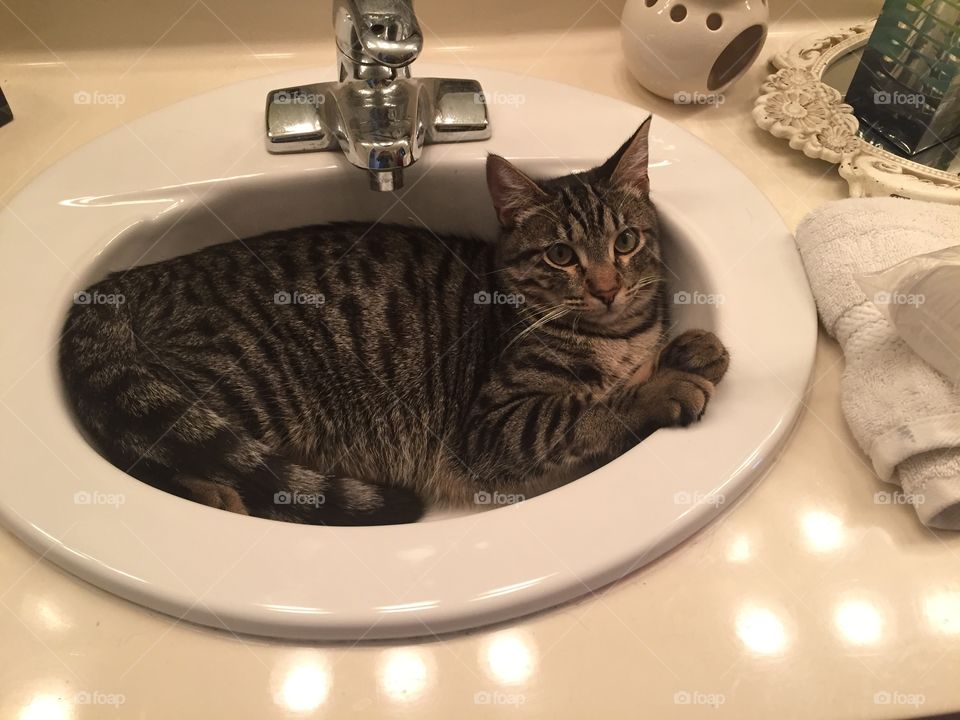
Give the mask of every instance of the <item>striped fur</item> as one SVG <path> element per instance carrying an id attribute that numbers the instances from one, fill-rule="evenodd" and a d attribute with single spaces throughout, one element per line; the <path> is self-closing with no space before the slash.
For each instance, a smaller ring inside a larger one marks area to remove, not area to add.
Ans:
<path id="1" fill-rule="evenodd" d="M 93 297 L 123 297 L 123 303 L 74 304 L 66 321 L 59 357 L 67 394 L 80 424 L 104 455 L 119 468 L 157 488 L 224 509 L 280 520 L 334 525 L 411 522 L 427 504 L 461 504 L 483 491 L 528 496 L 550 489 L 619 454 L 660 426 L 691 422 L 701 415 L 714 385 L 726 369 L 726 350 L 707 332 L 669 349 L 660 368 L 647 380 L 663 343 L 668 304 L 655 212 L 646 194 L 645 128 L 640 130 L 608 163 L 590 172 L 535 183 L 500 158 L 490 158 L 491 194 L 505 230 L 497 244 L 393 225 L 335 224 L 271 233 L 112 275 L 88 290 Z M 580 261 L 575 267 L 555 267 L 544 256 L 555 242 L 573 247 Z M 630 254 L 616 254 L 613 244 L 625 229 L 640 240 Z M 595 280 L 615 299 L 599 300 Z"/>

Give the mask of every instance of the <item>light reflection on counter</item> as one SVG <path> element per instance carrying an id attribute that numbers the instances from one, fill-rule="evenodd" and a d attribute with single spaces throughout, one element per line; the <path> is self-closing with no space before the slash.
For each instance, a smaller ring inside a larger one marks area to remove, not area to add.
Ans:
<path id="1" fill-rule="evenodd" d="M 317 709 L 325 702 L 329 694 L 331 683 L 331 674 L 326 664 L 321 658 L 309 657 L 297 662 L 283 677 L 279 693 L 276 699 L 278 704 L 295 713 L 307 713 Z"/>
<path id="2" fill-rule="evenodd" d="M 25 606 L 29 603 L 39 623 L 45 630 L 57 632 L 70 629 L 73 624 L 57 603 L 49 597 L 25 595 Z M 24 617 L 29 613 L 25 612 Z"/>
<path id="3" fill-rule="evenodd" d="M 510 630 L 495 634 L 481 650 L 481 658 L 491 678 L 501 684 L 516 685 L 528 681 L 536 669 L 536 648 L 528 633 L 517 630 Z"/>
<path id="4" fill-rule="evenodd" d="M 727 548 L 726 557 L 727 561 L 733 563 L 745 563 L 752 557 L 753 551 L 750 539 L 745 535 L 740 535 L 732 540 Z"/>
<path id="5" fill-rule="evenodd" d="M 420 698 L 434 680 L 432 656 L 420 648 L 399 648 L 387 652 L 382 657 L 379 673 L 380 690 L 392 700 L 406 702 Z"/>
<path id="6" fill-rule="evenodd" d="M 788 644 L 788 638 L 786 628 L 782 619 L 769 608 L 751 605 L 741 609 L 736 618 L 736 631 L 741 640 L 748 649 L 755 653 L 762 655 L 777 655 L 784 652 Z"/>
<path id="7" fill-rule="evenodd" d="M 820 510 L 814 510 L 804 514 L 801 521 L 801 526 L 808 546 L 813 552 L 822 553 L 831 552 L 840 548 L 844 544 L 846 535 L 843 522 L 840 518 L 831 513 Z"/>
<path id="8" fill-rule="evenodd" d="M 18 720 L 69 720 L 74 717 L 73 706 L 66 698 L 53 694 L 36 694 L 21 711 Z"/>
<path id="9" fill-rule="evenodd" d="M 857 646 L 874 645 L 883 637 L 885 623 L 883 616 L 878 606 L 870 600 L 859 598 L 842 600 L 837 606 L 834 615 L 834 623 L 840 635 L 850 643 Z"/>

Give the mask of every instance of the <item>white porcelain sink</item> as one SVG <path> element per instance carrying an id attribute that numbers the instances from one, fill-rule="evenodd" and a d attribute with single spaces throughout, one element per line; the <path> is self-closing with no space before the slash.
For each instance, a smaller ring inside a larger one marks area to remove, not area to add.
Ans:
<path id="1" fill-rule="evenodd" d="M 797 416 L 812 365 L 816 329 L 814 308 L 791 236 L 762 194 L 718 154 L 664 119 L 654 119 L 651 149 L 651 185 L 669 240 L 668 263 L 676 274 L 674 292 L 688 291 L 695 302 L 676 306 L 677 330 L 692 326 L 714 329 L 731 349 L 732 365 L 703 422 L 689 429 L 661 430 L 628 453 L 586 477 L 551 493 L 490 512 L 428 518 L 416 525 L 364 528 L 300 526 L 235 515 L 181 500 L 139 483 L 102 459 L 82 438 L 62 399 L 56 362 L 57 337 L 74 292 L 111 271 L 174 256 L 208 245 L 284 227 L 337 220 L 378 220 L 422 224 L 439 231 L 493 235 L 496 227 L 484 184 L 483 161 L 487 152 L 501 153 L 532 173 L 547 176 L 589 167 L 608 157 L 647 115 L 639 108 L 557 84 L 461 66 L 416 67 L 420 75 L 477 77 L 490 97 L 523 101 L 491 106 L 493 138 L 487 142 L 431 146 L 405 177 L 406 189 L 396 195 L 371 193 L 366 176 L 335 153 L 270 156 L 263 145 L 263 98 L 269 89 L 320 80 L 315 71 L 291 73 L 241 83 L 166 108 L 90 143 L 39 176 L 0 213 L 0 302 L 4 331 L 0 420 L 4 479 L 0 487 L 0 515 L 7 526 L 47 558 L 82 578 L 133 601 L 191 621 L 241 632 L 302 639 L 384 638 L 438 633 L 503 620 L 560 603 L 621 577 L 661 555 L 722 512 L 772 465 Z M 721 304 L 699 303 L 712 294 Z"/>

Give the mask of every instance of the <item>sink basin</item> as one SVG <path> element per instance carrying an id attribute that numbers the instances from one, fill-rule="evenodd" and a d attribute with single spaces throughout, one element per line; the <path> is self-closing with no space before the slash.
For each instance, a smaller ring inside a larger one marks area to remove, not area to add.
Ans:
<path id="1" fill-rule="evenodd" d="M 437 231 L 494 237 L 497 224 L 487 196 L 483 162 L 488 151 L 503 154 L 533 175 L 550 176 L 590 167 L 609 156 L 648 114 L 637 107 L 558 84 L 480 69 L 423 65 L 421 74 L 480 79 L 491 104 L 491 141 L 431 146 L 405 176 L 406 189 L 394 194 L 370 192 L 367 177 L 334 152 L 270 156 L 264 147 L 263 98 L 268 90 L 322 80 L 313 70 L 251 80 L 178 103 L 103 136 L 67 157 L 37 178 L 0 213 L 0 305 L 5 331 L 0 435 L 6 472 L 0 491 L 0 520 L 24 541 L 68 571 L 117 595 L 186 620 L 239 632 L 299 639 L 371 639 L 441 633 L 504 620 L 558 604 L 618 579 L 658 557 L 730 507 L 774 462 L 798 417 L 813 361 L 817 320 L 792 237 L 762 193 L 715 151 L 662 118 L 655 118 L 651 135 L 651 186 L 663 222 L 676 302 L 674 333 L 691 326 L 713 329 L 731 349 L 732 365 L 702 422 L 688 429 L 661 430 L 621 457 L 560 490 L 487 512 L 431 514 L 419 524 L 365 528 L 301 526 L 231 514 L 175 498 L 132 479 L 100 457 L 79 432 L 62 398 L 56 361 L 58 335 L 74 293 L 111 271 L 180 255 L 216 243 L 285 227 L 339 220 L 377 220 L 423 225 Z M 576 107 L 576 132 L 568 117 Z"/>

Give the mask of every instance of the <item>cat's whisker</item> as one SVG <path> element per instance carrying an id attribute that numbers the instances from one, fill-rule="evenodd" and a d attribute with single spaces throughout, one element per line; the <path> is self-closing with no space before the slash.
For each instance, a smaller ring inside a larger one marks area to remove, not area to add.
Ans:
<path id="1" fill-rule="evenodd" d="M 524 336 L 554 320 L 570 312 L 568 308 L 560 307 L 559 308 L 555 308 L 549 312 L 545 313 L 521 332 L 517 339 Z"/>
<path id="2" fill-rule="evenodd" d="M 640 290 L 658 283 L 661 282 L 661 278 L 654 276 L 645 276 L 640 278 L 637 282 L 626 291 L 626 296 L 630 298 L 638 294 Z"/>
<path id="3" fill-rule="evenodd" d="M 560 308 L 565 307 L 561 304 L 553 304 L 555 305 L 543 306 L 528 306 L 520 310 L 521 315 L 522 315 L 528 319 L 541 317 Z"/>
<path id="4" fill-rule="evenodd" d="M 545 313 L 534 322 L 520 332 L 504 349 L 504 351 L 515 343 L 533 332 L 537 329 L 569 313 L 570 309 L 562 306 L 554 306 L 551 310 Z"/>
<path id="5" fill-rule="evenodd" d="M 534 323 L 539 322 L 540 318 L 556 310 L 562 306 L 559 305 L 552 305 L 548 306 L 529 306 L 521 308 L 517 311 L 521 318 L 507 329 L 508 332 L 518 325 L 525 323 Z"/>

